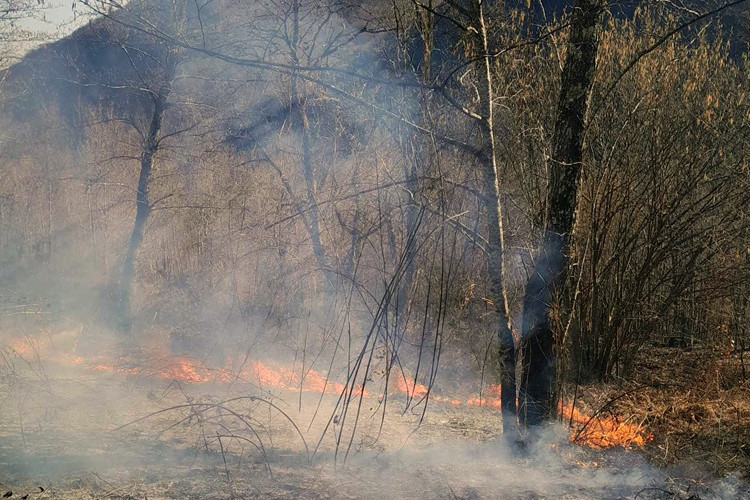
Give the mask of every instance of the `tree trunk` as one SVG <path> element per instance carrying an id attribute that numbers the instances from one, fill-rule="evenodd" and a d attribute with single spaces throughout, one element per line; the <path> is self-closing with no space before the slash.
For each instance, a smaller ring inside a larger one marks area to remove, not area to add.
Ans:
<path id="1" fill-rule="evenodd" d="M 422 50 L 420 82 L 426 86 L 432 82 L 432 59 L 434 43 L 434 0 L 429 0 L 426 4 L 426 8 L 415 4 L 415 12 L 417 28 L 422 42 Z M 412 148 L 411 155 L 411 162 L 404 167 L 405 182 L 405 188 L 409 197 L 415 197 L 419 189 L 419 174 L 424 174 L 431 154 L 429 143 L 423 136 L 421 132 L 413 131 L 406 139 Z M 410 245 L 406 250 L 404 275 L 397 296 L 397 318 L 401 316 L 407 309 L 411 294 L 415 272 L 415 261 L 417 254 L 417 245 Z M 405 233 L 408 239 L 417 229 L 419 209 L 416 199 L 410 199 L 406 208 Z M 420 90 L 420 105 L 419 124 L 427 130 L 429 119 L 429 91 L 424 88 Z"/>
<path id="2" fill-rule="evenodd" d="M 575 0 L 566 59 L 564 65 L 552 146 L 552 155 L 548 161 L 549 181 L 545 230 L 541 247 L 527 282 L 523 307 L 522 350 L 526 373 L 521 384 L 522 420 L 529 426 L 539 426 L 545 419 L 554 417 L 557 400 L 555 385 L 556 368 L 554 346 L 555 339 L 551 318 L 555 311 L 555 304 L 562 290 L 567 277 L 570 237 L 574 224 L 581 167 L 586 114 L 589 96 L 593 85 L 601 19 L 605 8 L 606 0 Z"/>
<path id="3" fill-rule="evenodd" d="M 299 90 L 299 77 L 296 69 L 292 74 L 290 86 L 290 108 L 293 122 L 301 137 L 302 149 L 301 160 L 305 183 L 306 202 L 308 206 L 306 222 L 306 228 L 311 240 L 313 253 L 317 263 L 327 283 L 327 287 L 332 290 L 336 288 L 337 275 L 332 268 L 321 238 L 319 215 L 319 210 L 316 199 L 317 191 L 312 149 L 312 139 L 307 110 L 307 105 L 305 92 Z M 295 68 L 301 67 L 299 42 L 300 36 L 300 12 L 301 4 L 300 0 L 295 0 L 292 5 L 291 33 L 287 43 L 292 64 Z"/>
<path id="4" fill-rule="evenodd" d="M 489 54 L 489 45 L 482 0 L 477 0 L 471 3 L 471 17 L 475 66 L 479 99 L 480 126 L 482 131 L 480 157 L 483 179 L 488 226 L 488 269 L 491 284 L 490 295 L 495 308 L 498 332 L 501 367 L 501 406 L 503 422 L 503 432 L 507 439 L 515 440 L 517 435 L 516 378 L 516 349 L 510 321 L 509 306 L 505 285 L 504 235 L 502 208 L 497 162 L 496 141 L 494 123 L 494 97 L 491 72 L 491 58 Z"/>
<path id="5" fill-rule="evenodd" d="M 129 333 L 132 328 L 131 298 L 135 272 L 135 259 L 143 239 L 146 224 L 151 211 L 151 206 L 149 198 L 149 186 L 153 163 L 153 158 L 159 147 L 159 134 L 161 129 L 168 98 L 171 88 L 171 79 L 172 69 L 167 77 L 167 81 L 153 98 L 153 110 L 148 132 L 142 143 L 139 178 L 136 196 L 136 217 L 129 241 L 124 263 L 121 285 L 119 311 L 119 328 L 124 333 Z"/>
<path id="6" fill-rule="evenodd" d="M 319 212 L 316 197 L 315 174 L 313 164 L 310 132 L 305 103 L 298 100 L 303 98 L 297 95 L 298 103 L 297 119 L 300 132 L 302 136 L 302 163 L 305 180 L 307 202 L 309 206 L 308 229 L 311 239 L 313 252 L 320 268 L 327 280 L 331 281 L 333 277 L 320 234 Z"/>

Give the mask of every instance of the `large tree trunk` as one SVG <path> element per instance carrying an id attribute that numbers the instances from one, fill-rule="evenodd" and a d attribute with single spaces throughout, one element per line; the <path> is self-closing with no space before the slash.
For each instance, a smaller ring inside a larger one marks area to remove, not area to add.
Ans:
<path id="1" fill-rule="evenodd" d="M 556 368 L 554 346 L 555 338 L 551 317 L 567 277 L 570 237 L 574 223 L 581 167 L 586 113 L 594 78 L 601 20 L 606 4 L 606 0 L 575 0 L 566 59 L 564 65 L 552 146 L 552 155 L 548 161 L 549 181 L 545 230 L 541 247 L 527 282 L 523 307 L 522 352 L 526 372 L 521 384 L 522 419 L 528 426 L 535 426 L 554 416 L 557 403 L 555 384 Z"/>
<path id="2" fill-rule="evenodd" d="M 479 100 L 480 125 L 482 132 L 482 141 L 479 154 L 483 177 L 483 190 L 487 201 L 485 207 L 488 224 L 488 271 L 490 275 L 490 296 L 495 307 L 499 343 L 501 367 L 501 406 L 503 422 L 503 432 L 507 439 L 515 440 L 517 435 L 516 378 L 516 349 L 511 326 L 508 297 L 505 288 L 504 231 L 499 177 L 498 173 L 496 140 L 494 124 L 494 95 L 492 86 L 491 65 L 488 38 L 482 0 L 477 0 L 471 3 L 471 14 L 475 67 Z"/>

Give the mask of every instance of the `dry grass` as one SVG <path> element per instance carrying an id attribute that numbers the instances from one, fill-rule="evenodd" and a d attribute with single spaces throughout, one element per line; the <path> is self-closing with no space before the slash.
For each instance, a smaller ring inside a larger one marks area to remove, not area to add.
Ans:
<path id="1" fill-rule="evenodd" d="M 658 466 L 675 466 L 703 476 L 722 476 L 737 472 L 750 478 L 750 378 L 744 379 L 738 356 L 717 355 L 716 350 L 705 348 L 690 350 L 671 348 L 654 348 L 643 351 L 636 363 L 634 380 L 616 385 L 579 388 L 581 402 L 586 408 L 594 410 L 627 391 L 632 391 L 612 404 L 612 413 L 644 426 L 653 434 L 653 440 L 643 449 L 650 460 Z"/>
<path id="2" fill-rule="evenodd" d="M 383 428 L 376 398 L 365 404 L 347 466 L 333 461 L 337 428 L 323 430 L 335 399 L 326 395 L 317 419 L 312 418 L 318 402 L 316 394 L 304 394 L 302 405 L 296 396 L 275 402 L 295 420 L 311 449 L 324 434 L 316 461 L 312 465 L 298 433 L 277 410 L 251 396 L 267 398 L 269 394 L 252 385 L 175 384 L 160 378 L 86 370 L 82 365 L 61 365 L 41 361 L 32 351 L 27 358 L 6 346 L 0 397 L 4 410 L 0 415 L 0 480 L 12 484 L 14 491 L 33 492 L 38 483 L 48 490 L 32 498 L 383 498 L 385 490 L 394 498 L 537 498 L 541 495 L 562 498 L 634 497 L 640 489 L 655 484 L 652 492 L 687 491 L 684 485 L 668 486 L 660 472 L 646 466 L 637 452 L 591 450 L 567 445 L 564 428 L 544 439 L 541 452 L 528 457 L 513 456 L 502 449 L 500 417 L 496 409 L 434 404 L 420 425 L 421 411 L 404 411 L 404 397 L 393 397 L 384 415 Z M 643 423 L 656 436 L 645 452 L 657 463 L 700 462 L 701 470 L 716 474 L 747 469 L 748 416 L 748 384 L 738 382 L 737 360 L 713 359 L 704 351 L 686 352 L 654 349 L 640 360 L 638 381 L 623 387 L 593 387 L 584 389 L 580 401 L 591 411 L 621 392 L 638 388 L 612 405 L 612 412 L 635 423 Z M 267 456 L 242 438 L 263 442 Z M 637 498 L 690 498 L 676 494 L 668 497 L 641 495 Z M 244 415 L 257 434 L 231 412 Z M 706 475 L 686 474 L 704 481 Z M 235 403 L 222 403 L 241 396 Z"/>

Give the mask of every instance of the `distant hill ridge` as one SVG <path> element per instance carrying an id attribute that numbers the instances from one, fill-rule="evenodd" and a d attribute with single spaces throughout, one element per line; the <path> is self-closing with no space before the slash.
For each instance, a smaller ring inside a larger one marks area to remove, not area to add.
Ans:
<path id="1" fill-rule="evenodd" d="M 143 91 L 144 82 L 157 81 L 159 68 L 155 62 L 164 56 L 167 46 L 137 30 L 128 28 L 117 22 L 124 14 L 116 11 L 111 14 L 113 20 L 98 17 L 66 37 L 31 51 L 20 61 L 8 69 L 4 79 L 3 94 L 8 97 L 0 105 L 5 116 L 18 121 L 23 121 L 36 111 L 53 106 L 58 108 L 62 117 L 70 126 L 80 125 L 82 110 L 88 108 L 101 109 L 123 118 L 130 118 L 142 112 L 149 104 L 147 95 Z M 505 4 L 529 9 L 533 14 L 533 19 L 540 21 L 560 14 L 572 4 L 572 0 L 513 0 Z M 726 13 L 722 18 L 740 43 L 735 44 L 735 54 L 746 50 L 743 40 L 749 28 L 743 24 L 738 9 Z M 129 15 L 143 15 L 148 19 L 161 9 L 161 0 L 132 1 L 128 5 Z M 354 22 L 367 9 L 385 1 L 356 0 L 347 2 L 348 8 L 340 11 Z M 218 2 L 201 11 L 201 21 L 221 19 L 224 4 Z M 197 10 L 194 3 L 186 2 L 188 30 L 200 30 Z M 631 16 L 639 2 L 614 2 L 613 11 L 620 16 Z M 446 22 L 438 18 L 438 33 Z M 705 9 L 710 7 L 707 2 L 696 2 Z M 451 57 L 445 49 L 440 57 Z M 744 12 L 750 12 L 750 5 L 743 7 Z M 416 45 L 413 51 L 418 52 L 422 48 Z"/>

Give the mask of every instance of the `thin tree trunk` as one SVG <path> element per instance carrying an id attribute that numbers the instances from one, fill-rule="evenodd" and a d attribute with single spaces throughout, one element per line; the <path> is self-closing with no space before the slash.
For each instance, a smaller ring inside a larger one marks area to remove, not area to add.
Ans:
<path id="1" fill-rule="evenodd" d="M 521 382 L 522 419 L 528 426 L 536 426 L 554 416 L 557 400 L 555 385 L 556 368 L 554 346 L 555 339 L 551 321 L 556 301 L 562 291 L 567 276 L 570 237 L 574 224 L 581 167 L 586 114 L 589 96 L 593 85 L 601 19 L 605 8 L 606 0 L 575 0 L 566 59 L 564 65 L 552 146 L 552 156 L 548 159 L 549 181 L 545 230 L 541 247 L 527 282 L 523 308 L 522 351 L 526 372 Z"/>
<path id="2" fill-rule="evenodd" d="M 331 287 L 335 285 L 336 276 L 331 267 L 320 234 L 319 211 L 316 199 L 316 184 L 312 151 L 312 140 L 306 106 L 306 97 L 298 88 L 299 80 L 296 70 L 292 75 L 290 89 L 290 107 L 295 128 L 301 133 L 302 155 L 301 159 L 306 188 L 306 201 L 309 207 L 306 228 L 311 239 L 313 253 L 320 269 Z M 300 2 L 296 0 L 292 6 L 292 23 L 290 37 L 288 41 L 290 57 L 295 68 L 300 66 L 299 42 L 300 16 Z"/>
<path id="3" fill-rule="evenodd" d="M 132 328 L 131 298 L 135 272 L 135 259 L 143 239 L 147 221 L 151 212 L 151 207 L 149 197 L 149 187 L 154 157 L 159 147 L 159 134 L 161 129 L 168 98 L 171 88 L 171 73 L 167 77 L 167 81 L 153 98 L 153 110 L 148 132 L 143 141 L 142 146 L 139 177 L 136 198 L 136 215 L 134 225 L 129 239 L 127 252 L 125 257 L 121 285 L 119 311 L 119 328 L 124 333 L 129 333 Z"/>
<path id="4" fill-rule="evenodd" d="M 422 54 L 420 82 L 425 85 L 430 85 L 432 78 L 432 55 L 434 44 L 434 0 L 429 0 L 424 8 L 415 4 L 415 13 L 417 20 L 417 26 L 422 42 Z M 404 167 L 404 171 L 408 196 L 415 197 L 419 188 L 419 175 L 424 172 L 430 155 L 428 143 L 420 132 L 413 132 L 407 139 L 412 146 L 412 161 Z M 407 309 L 413 284 L 415 272 L 416 245 L 411 245 L 406 250 L 404 275 L 397 297 L 397 314 L 399 318 Z M 406 232 L 407 238 L 416 231 L 419 209 L 415 200 L 410 200 L 406 209 Z M 429 119 L 429 92 L 425 89 L 420 89 L 420 111 L 419 122 L 422 127 L 426 129 Z"/>
<path id="5" fill-rule="evenodd" d="M 472 25 L 474 29 L 474 54 L 481 119 L 482 139 L 480 157 L 482 168 L 488 225 L 488 269 L 491 284 L 490 293 L 497 317 L 497 322 L 501 368 L 501 406 L 503 422 L 503 432 L 507 439 L 516 439 L 517 434 L 516 377 L 516 351 L 509 311 L 509 303 L 505 287 L 504 230 L 499 175 L 498 176 L 496 141 L 494 123 L 494 95 L 492 86 L 491 61 L 482 0 L 477 0 L 471 4 Z"/>
<path id="6" fill-rule="evenodd" d="M 413 146 L 412 161 L 404 167 L 406 196 L 414 197 L 419 189 L 418 178 L 419 172 L 422 171 L 425 163 L 426 153 L 422 143 L 422 138 L 415 134 L 409 137 Z M 415 271 L 416 245 L 410 245 L 406 249 L 404 274 L 396 298 L 397 316 L 399 317 L 407 311 L 407 307 L 411 293 Z M 416 229 L 419 210 L 414 200 L 409 200 L 406 209 L 405 232 L 407 240 Z"/>
<path id="7" fill-rule="evenodd" d="M 309 123 L 304 103 L 298 101 L 298 113 L 297 117 L 302 137 L 302 161 L 306 187 L 306 195 L 309 206 L 308 230 L 311 237 L 313 252 L 320 267 L 327 279 L 331 279 L 329 265 L 326 257 L 326 253 L 320 236 L 319 213 L 316 198 L 315 176 L 312 161 L 311 140 L 309 127 Z M 297 95 L 296 99 L 301 99 Z"/>

